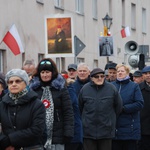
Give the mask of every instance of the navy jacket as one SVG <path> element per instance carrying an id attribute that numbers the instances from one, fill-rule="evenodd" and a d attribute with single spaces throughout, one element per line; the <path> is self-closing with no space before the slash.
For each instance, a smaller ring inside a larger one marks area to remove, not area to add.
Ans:
<path id="1" fill-rule="evenodd" d="M 79 108 L 78 99 L 75 93 L 75 90 L 73 86 L 71 85 L 73 84 L 69 84 L 68 89 L 72 104 L 74 113 L 74 137 L 71 142 L 74 143 L 82 143 L 83 141 L 83 135 L 82 124 L 80 112 Z"/>
<path id="2" fill-rule="evenodd" d="M 133 82 L 129 80 L 131 79 L 127 79 L 123 81 L 119 81 L 117 80 L 113 82 L 112 82 L 116 87 L 118 90 L 122 98 L 123 104 L 123 110 L 122 112 L 117 119 L 115 140 L 116 139 L 119 140 L 139 140 L 140 138 L 141 133 L 140 124 L 140 111 L 143 107 L 144 102 L 143 99 L 141 91 L 138 84 L 137 84 Z"/>

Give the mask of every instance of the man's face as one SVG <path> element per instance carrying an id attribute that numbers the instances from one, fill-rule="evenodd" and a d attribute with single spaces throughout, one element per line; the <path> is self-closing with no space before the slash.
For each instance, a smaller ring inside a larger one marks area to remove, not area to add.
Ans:
<path id="1" fill-rule="evenodd" d="M 143 76 L 138 76 L 140 77 L 133 76 L 133 81 L 136 83 L 141 84 L 139 83 L 143 82 Z"/>
<path id="2" fill-rule="evenodd" d="M 143 73 L 143 77 L 146 82 L 150 84 L 150 72 L 145 72 L 147 73 Z"/>
<path id="3" fill-rule="evenodd" d="M 78 66 L 77 74 L 80 80 L 83 81 L 87 79 L 90 74 L 90 70 L 85 66 L 80 66 L 79 68 Z"/>
<path id="4" fill-rule="evenodd" d="M 112 68 L 108 69 L 108 73 L 110 81 L 115 81 L 117 77 L 117 73 L 116 69 L 110 69 Z"/>
<path id="5" fill-rule="evenodd" d="M 34 65 L 27 65 L 23 66 L 23 71 L 24 69 L 27 73 L 28 74 L 32 73 L 34 71 L 35 67 Z"/>
<path id="6" fill-rule="evenodd" d="M 68 70 L 68 77 L 72 79 L 75 79 L 77 75 L 77 71 L 71 68 L 71 69 Z"/>
<path id="7" fill-rule="evenodd" d="M 97 74 L 92 77 L 91 78 L 92 81 L 97 85 L 102 85 L 104 83 L 105 75 L 100 73 L 98 74 Z"/>

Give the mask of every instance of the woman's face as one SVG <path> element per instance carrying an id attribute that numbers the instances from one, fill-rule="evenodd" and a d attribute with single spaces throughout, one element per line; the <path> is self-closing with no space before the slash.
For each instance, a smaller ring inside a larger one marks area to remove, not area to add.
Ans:
<path id="1" fill-rule="evenodd" d="M 20 77 L 14 76 L 15 77 L 10 77 L 7 83 L 8 84 L 8 88 L 10 92 L 10 93 L 15 94 L 16 94 L 22 91 L 26 88 L 26 84 Z"/>
<path id="2" fill-rule="evenodd" d="M 51 80 L 52 78 L 52 72 L 48 70 L 44 70 L 40 72 L 40 76 L 42 81 L 47 82 Z"/>
<path id="3" fill-rule="evenodd" d="M 123 79 L 127 76 L 129 75 L 126 71 L 123 65 L 121 68 L 120 66 L 117 70 L 117 78 L 119 79 Z"/>

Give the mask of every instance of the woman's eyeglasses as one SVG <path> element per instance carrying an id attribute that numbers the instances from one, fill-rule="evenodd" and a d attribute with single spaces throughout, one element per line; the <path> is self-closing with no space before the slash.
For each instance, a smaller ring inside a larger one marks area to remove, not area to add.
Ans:
<path id="1" fill-rule="evenodd" d="M 41 65 L 46 64 L 51 65 L 51 62 L 47 60 L 43 60 L 45 61 L 40 62 Z"/>
<path id="2" fill-rule="evenodd" d="M 7 82 L 8 85 L 12 85 L 15 81 L 16 84 L 20 84 L 20 83 L 24 81 L 22 80 L 18 80 L 20 79 L 16 80 L 11 80 Z"/>
<path id="3" fill-rule="evenodd" d="M 104 75 L 94 75 L 96 76 L 92 76 L 97 79 L 100 78 L 104 78 L 106 76 Z"/>

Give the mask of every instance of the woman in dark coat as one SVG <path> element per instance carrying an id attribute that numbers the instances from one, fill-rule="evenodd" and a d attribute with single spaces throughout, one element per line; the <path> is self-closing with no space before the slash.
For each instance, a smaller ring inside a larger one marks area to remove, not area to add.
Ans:
<path id="1" fill-rule="evenodd" d="M 1 102 L 0 105 L 0 121 L 2 130 L 0 136 L 0 150 L 18 150 L 23 149 L 30 148 L 38 150 L 43 150 L 46 139 L 43 138 L 44 134 L 45 129 L 46 131 L 45 116 L 45 108 L 41 101 L 37 98 L 37 94 L 33 91 L 30 91 L 28 87 L 28 82 L 29 82 L 27 73 L 23 70 L 19 69 L 11 69 L 6 75 L 6 81 L 8 85 L 8 93 L 3 97 Z"/>
<path id="2" fill-rule="evenodd" d="M 121 96 L 123 103 L 123 107 L 122 112 L 117 119 L 116 127 L 116 131 L 115 138 L 112 145 L 113 146 L 112 150 L 137 150 L 137 140 L 141 139 L 140 138 L 141 133 L 140 124 L 140 111 L 143 107 L 143 103 L 144 103 L 141 91 L 138 84 L 135 83 L 130 80 L 129 73 L 129 67 L 122 64 L 118 65 L 117 64 L 116 70 L 117 68 L 117 80 L 112 83 L 115 85 L 119 92 Z"/>
<path id="3" fill-rule="evenodd" d="M 74 122 L 73 109 L 71 103 L 71 102 L 67 88 L 65 85 L 65 79 L 59 74 L 58 73 L 56 65 L 52 59 L 45 58 L 39 62 L 36 73 L 35 73 L 33 78 L 30 82 L 30 88 L 32 88 L 37 94 L 38 92 L 38 96 L 45 105 L 46 109 L 46 114 L 47 134 L 48 138 L 45 147 L 48 150 L 52 147 L 55 150 L 64 150 L 64 145 L 65 143 L 70 141 L 73 136 L 74 130 Z"/>

